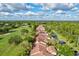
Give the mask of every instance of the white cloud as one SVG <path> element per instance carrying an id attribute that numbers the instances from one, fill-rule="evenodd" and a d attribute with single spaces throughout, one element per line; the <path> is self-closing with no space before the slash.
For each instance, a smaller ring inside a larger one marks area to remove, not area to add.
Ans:
<path id="1" fill-rule="evenodd" d="M 64 5 L 68 6 L 70 8 L 75 6 L 75 4 L 73 3 L 64 3 Z"/>
<path id="2" fill-rule="evenodd" d="M 21 10 L 27 10 L 31 7 L 29 6 L 27 6 L 23 3 L 1 3 L 0 6 L 0 11 L 7 12 L 15 12 Z"/>
<path id="3" fill-rule="evenodd" d="M 26 4 L 26 8 L 31 9 L 35 7 L 28 5 L 27 6 Z"/>
<path id="4" fill-rule="evenodd" d="M 77 11 L 78 9 L 78 7 L 75 7 L 70 10 L 74 11 Z"/>
<path id="5" fill-rule="evenodd" d="M 47 3 L 41 4 L 43 3 L 39 4 L 42 5 L 42 9 L 45 10 L 49 10 L 51 8 L 55 8 L 56 6 L 56 4 Z"/>
<path id="6" fill-rule="evenodd" d="M 35 15 L 37 14 L 31 11 L 29 11 L 24 14 L 26 15 Z"/>
<path id="7" fill-rule="evenodd" d="M 56 10 L 60 9 L 63 10 L 67 9 L 65 10 L 69 9 L 68 10 L 73 8 L 76 4 L 72 3 L 45 3 L 40 5 L 44 6 L 42 8 L 43 10 L 47 10 L 51 9 L 55 10 L 58 9 Z"/>
<path id="8" fill-rule="evenodd" d="M 44 12 L 35 12 L 29 11 L 24 14 L 25 15 L 31 16 L 34 15 L 39 16 L 44 14 Z"/>
<path id="9" fill-rule="evenodd" d="M 10 13 L 6 12 L 0 12 L 0 15 L 10 15 Z"/>
<path id="10" fill-rule="evenodd" d="M 52 17 L 56 15 L 56 16 L 60 16 L 61 15 L 62 16 L 63 15 L 63 17 L 73 17 L 70 14 L 72 14 L 70 13 L 69 15 L 69 12 L 68 11 L 72 11 L 72 10 L 75 10 L 74 14 L 76 12 L 78 15 L 79 11 L 77 7 L 75 7 L 76 4 L 73 3 L 62 3 L 60 4 L 60 3 L 35 3 L 35 5 L 41 5 L 42 7 L 41 8 L 44 11 L 37 11 L 37 12 L 34 12 L 31 9 L 33 8 L 36 8 L 34 6 L 31 5 L 28 5 L 23 3 L 4 3 L 4 4 L 2 4 L 0 3 L 0 15 L 18 15 L 18 16 L 23 16 L 24 14 L 25 16 L 32 16 L 35 15 L 35 18 L 37 16 L 40 17 L 40 15 L 50 15 L 51 16 L 52 15 Z M 51 11 L 47 11 L 47 10 L 51 10 Z M 13 12 L 11 13 L 11 12 Z M 49 17 L 49 18 L 51 18 Z M 52 12 L 53 11 L 53 12 Z M 51 12 L 51 13 L 50 12 Z M 47 16 L 48 17 L 48 16 Z M 45 17 L 46 18 L 46 17 Z M 62 18 L 62 17 L 61 18 Z"/>
<path id="11" fill-rule="evenodd" d="M 29 11 L 25 13 L 20 12 L 18 13 L 14 13 L 14 15 L 19 16 L 32 16 L 37 15 L 35 16 L 43 15 L 45 13 L 43 12 L 35 12 Z"/>
<path id="12" fill-rule="evenodd" d="M 21 10 L 29 10 L 35 7 L 33 7 L 33 6 L 22 3 L 0 3 L 0 11 L 4 11 L 8 12 L 11 11 L 9 12 L 14 11 L 15 12 Z M 71 7 L 73 7 L 77 4 L 71 3 L 60 3 L 62 4 L 58 3 L 35 3 L 35 5 L 41 5 L 43 7 L 40 9 L 45 10 L 51 10 L 51 9 L 55 10 L 59 10 L 59 9 L 63 10 L 67 10 L 68 8 L 68 10 L 73 8 Z"/>
<path id="13" fill-rule="evenodd" d="M 58 10 L 54 13 L 59 14 L 64 13 L 64 11 L 62 10 Z"/>
<path id="14" fill-rule="evenodd" d="M 9 5 L 17 10 L 24 9 L 22 10 L 26 9 L 26 5 L 23 3 L 8 3 L 8 5 Z"/>
<path id="15" fill-rule="evenodd" d="M 14 13 L 15 16 L 23 16 L 25 14 L 20 12 L 18 13 Z"/>
<path id="16" fill-rule="evenodd" d="M 12 11 L 16 8 L 14 8 L 9 4 L 5 3 L 5 6 L 11 11 Z"/>

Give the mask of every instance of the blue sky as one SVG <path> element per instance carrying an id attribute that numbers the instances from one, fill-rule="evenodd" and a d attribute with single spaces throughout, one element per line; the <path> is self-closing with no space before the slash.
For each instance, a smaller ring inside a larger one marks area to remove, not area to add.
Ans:
<path id="1" fill-rule="evenodd" d="M 0 20 L 79 20 L 79 4 L 77 3 L 0 3 Z"/>

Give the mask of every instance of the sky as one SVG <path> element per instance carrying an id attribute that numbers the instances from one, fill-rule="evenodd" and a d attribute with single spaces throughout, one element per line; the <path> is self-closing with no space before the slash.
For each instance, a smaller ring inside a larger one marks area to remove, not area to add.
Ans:
<path id="1" fill-rule="evenodd" d="M 0 3 L 0 20 L 49 20 L 47 21 L 52 20 L 57 20 L 59 21 L 64 20 L 62 21 L 66 20 L 69 21 L 67 20 L 72 21 L 78 21 L 79 19 L 79 4 L 77 3 Z"/>

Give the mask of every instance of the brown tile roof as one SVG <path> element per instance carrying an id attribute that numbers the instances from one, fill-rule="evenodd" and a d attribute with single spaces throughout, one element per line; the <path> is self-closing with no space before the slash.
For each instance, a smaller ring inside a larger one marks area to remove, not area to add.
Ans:
<path id="1" fill-rule="evenodd" d="M 41 25 L 37 27 L 36 30 L 37 34 L 36 32 L 37 36 L 35 38 L 36 41 L 35 42 L 33 48 L 30 53 L 31 56 L 52 56 L 56 55 L 56 50 L 54 46 L 48 46 L 46 42 L 48 39 L 49 38 L 47 33 L 45 32 L 45 28 Z"/>
<path id="2" fill-rule="evenodd" d="M 37 46 L 36 44 L 34 48 L 33 46 L 33 50 L 32 48 L 31 53 L 32 55 L 37 53 L 38 52 L 43 51 L 41 52 L 45 51 L 47 46 L 43 44 L 38 43 Z"/>
<path id="3" fill-rule="evenodd" d="M 48 37 L 47 33 L 40 33 L 36 38 L 36 40 L 40 42 L 40 41 L 44 41 L 48 39 Z"/>
<path id="4" fill-rule="evenodd" d="M 37 41 L 34 43 L 34 47 L 35 46 L 38 44 L 42 44 L 47 46 L 47 43 L 40 41 L 41 42 Z"/>
<path id="5" fill-rule="evenodd" d="M 36 34 L 40 33 L 41 32 L 45 32 L 45 28 L 41 25 L 39 25 L 36 29 Z"/>
<path id="6" fill-rule="evenodd" d="M 44 56 L 42 55 L 48 56 L 52 56 L 56 55 L 56 50 L 54 46 L 49 46 L 48 48 L 48 46 L 44 44 L 39 43 L 36 45 L 35 46 L 31 51 L 31 55 L 36 56 Z"/>
<path id="7" fill-rule="evenodd" d="M 56 50 L 54 46 L 51 46 L 47 47 L 47 50 L 50 54 L 55 55 L 57 54 Z"/>
<path id="8" fill-rule="evenodd" d="M 45 31 L 45 28 L 41 25 L 39 25 L 36 29 L 36 31 Z"/>
<path id="9" fill-rule="evenodd" d="M 31 54 L 31 56 L 45 56 L 42 51 L 38 51 L 38 52 Z"/>

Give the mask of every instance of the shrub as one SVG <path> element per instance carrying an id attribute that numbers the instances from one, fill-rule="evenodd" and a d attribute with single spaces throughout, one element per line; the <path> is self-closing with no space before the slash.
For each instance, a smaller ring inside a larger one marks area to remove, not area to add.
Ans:
<path id="1" fill-rule="evenodd" d="M 30 31 L 27 29 L 22 29 L 21 32 L 24 33 L 28 33 Z"/>
<path id="2" fill-rule="evenodd" d="M 21 37 L 19 35 L 15 35 L 17 36 L 10 37 L 9 42 L 11 45 L 13 43 L 17 45 L 18 44 L 22 42 L 23 41 Z"/>
<path id="3" fill-rule="evenodd" d="M 22 45 L 23 48 L 25 48 L 25 51 L 23 55 L 29 55 L 30 53 L 31 48 L 32 50 L 32 43 L 31 43 L 27 41 L 23 41 L 21 45 Z"/>
<path id="4" fill-rule="evenodd" d="M 71 56 L 75 55 L 74 54 L 74 51 L 72 49 L 71 50 L 69 46 L 65 45 L 58 45 L 58 49 L 60 49 L 58 51 L 59 55 Z"/>
<path id="5" fill-rule="evenodd" d="M 27 36 L 23 39 L 26 40 L 29 42 L 33 43 L 34 40 L 33 39 L 31 36 Z"/>

